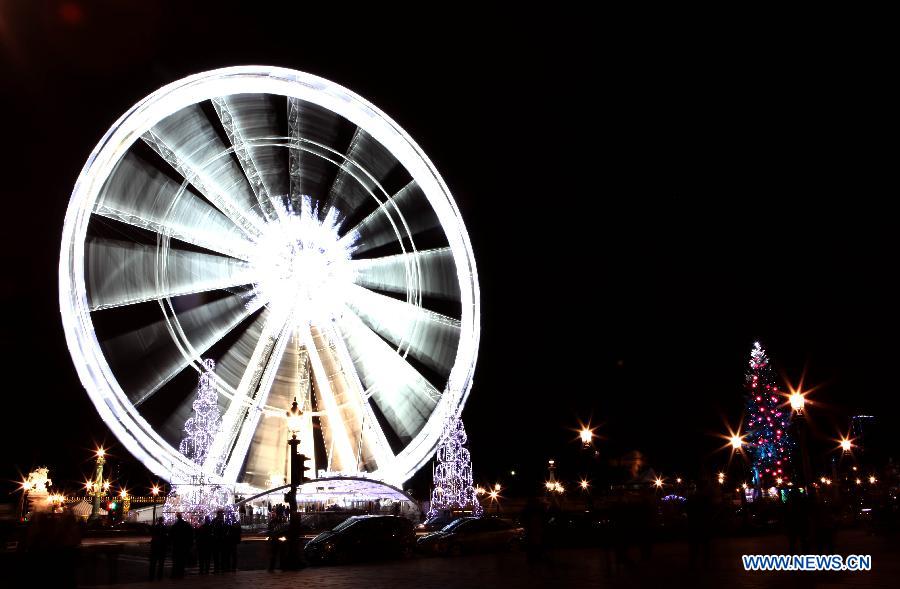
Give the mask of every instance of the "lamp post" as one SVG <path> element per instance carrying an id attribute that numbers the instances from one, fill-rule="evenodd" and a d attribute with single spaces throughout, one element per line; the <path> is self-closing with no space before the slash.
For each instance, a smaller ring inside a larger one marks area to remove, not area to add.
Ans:
<path id="1" fill-rule="evenodd" d="M 153 498 L 152 517 L 152 523 L 156 523 L 156 503 L 160 490 L 158 485 L 154 485 L 151 489 L 151 494 Z"/>
<path id="2" fill-rule="evenodd" d="M 495 489 L 489 492 L 489 496 L 492 502 L 495 506 L 495 513 L 499 516 L 500 511 L 499 504 L 499 491 Z"/>
<path id="3" fill-rule="evenodd" d="M 296 464 L 298 460 L 298 448 L 300 441 L 297 437 L 297 433 L 301 430 L 303 423 L 303 414 L 298 405 L 296 396 L 289 410 L 286 411 L 287 427 L 291 434 L 291 438 L 288 441 L 290 460 L 290 488 L 288 498 L 288 502 L 290 509 L 290 516 L 292 523 L 296 517 L 297 509 L 296 495 L 301 476 L 300 468 Z"/>
<path id="4" fill-rule="evenodd" d="M 103 448 L 99 448 L 96 452 L 96 463 L 95 476 L 91 488 L 93 492 L 93 500 L 90 518 L 92 520 L 96 519 L 99 515 L 101 498 L 108 486 L 104 485 L 103 476 L 103 467 L 105 463 L 105 452 Z"/>
<path id="5" fill-rule="evenodd" d="M 805 411 L 805 395 L 799 391 L 793 391 L 789 396 L 789 400 L 791 408 L 794 413 L 794 422 L 800 449 L 801 457 L 801 471 L 802 479 L 801 484 L 805 487 L 810 484 L 812 478 L 810 460 L 808 451 L 807 434 L 807 427 Z"/>
<path id="6" fill-rule="evenodd" d="M 583 427 L 579 433 L 580 438 L 584 449 L 590 449 L 594 435 L 592 431 L 587 427 Z"/>
<path id="7" fill-rule="evenodd" d="M 21 499 L 20 508 L 20 520 L 24 520 L 27 512 L 28 500 L 28 495 L 32 488 L 32 484 L 29 480 L 24 480 L 21 484 L 22 495 Z"/>

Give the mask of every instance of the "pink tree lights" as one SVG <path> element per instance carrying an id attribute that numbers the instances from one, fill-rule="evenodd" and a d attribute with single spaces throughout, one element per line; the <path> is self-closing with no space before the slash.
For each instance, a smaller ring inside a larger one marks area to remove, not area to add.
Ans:
<path id="1" fill-rule="evenodd" d="M 793 442 L 789 434 L 791 410 L 784 406 L 783 397 L 775 382 L 775 371 L 769 358 L 759 342 L 754 342 L 745 381 L 747 417 L 745 444 L 749 456 L 753 480 L 756 487 L 762 489 L 787 484 L 791 477 L 790 458 Z"/>

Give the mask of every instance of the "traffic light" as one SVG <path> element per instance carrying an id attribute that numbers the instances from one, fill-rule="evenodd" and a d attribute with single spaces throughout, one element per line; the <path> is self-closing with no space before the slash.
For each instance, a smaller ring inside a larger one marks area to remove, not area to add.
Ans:
<path id="1" fill-rule="evenodd" d="M 295 454 L 292 456 L 291 471 L 291 478 L 292 484 L 300 485 L 312 479 L 307 477 L 305 473 L 310 470 L 310 467 L 305 464 L 310 459 L 303 454 Z"/>

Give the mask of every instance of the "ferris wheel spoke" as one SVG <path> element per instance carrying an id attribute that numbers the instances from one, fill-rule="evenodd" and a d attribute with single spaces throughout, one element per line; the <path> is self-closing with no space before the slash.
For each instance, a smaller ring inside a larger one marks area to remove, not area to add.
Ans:
<path id="1" fill-rule="evenodd" d="M 249 323 L 238 337 L 216 361 L 215 375 L 219 399 L 220 412 L 224 413 L 228 407 L 228 402 L 233 396 L 251 356 L 261 335 L 267 318 L 268 310 L 264 308 Z M 194 396 L 189 394 L 172 413 L 163 426 L 163 434 L 177 446 L 184 433 L 183 429 L 185 421 L 191 415 Z"/>
<path id="2" fill-rule="evenodd" d="M 274 376 L 274 372 L 287 344 L 287 317 L 266 311 L 262 331 L 248 360 L 241 371 L 241 376 L 222 418 L 221 428 L 212 445 L 207 463 L 204 467 L 209 473 L 224 467 L 224 471 L 234 475 L 235 469 L 239 469 L 246 455 L 247 436 L 251 435 L 267 397 Z"/>
<path id="3" fill-rule="evenodd" d="M 332 329 L 328 333 L 329 342 L 335 359 L 339 367 L 335 374 L 335 378 L 340 378 L 345 389 L 348 393 L 349 402 L 360 407 L 361 431 L 357 432 L 359 462 L 361 468 L 370 471 L 389 465 L 394 457 L 394 453 L 392 449 L 365 393 L 365 389 L 352 361 L 345 342 L 336 330 Z"/>
<path id="4" fill-rule="evenodd" d="M 397 164 L 397 160 L 378 142 L 361 129 L 357 128 L 346 151 L 344 161 L 335 177 L 328 194 L 328 207 L 337 209 L 342 217 L 346 217 L 373 200 L 373 193 L 381 199 L 384 194 L 381 183 Z"/>
<path id="5" fill-rule="evenodd" d="M 286 214 L 281 198 L 287 191 L 287 185 L 282 154 L 277 147 L 264 144 L 266 139 L 273 139 L 280 134 L 274 106 L 266 94 L 238 94 L 213 99 L 212 103 L 229 139 L 235 150 L 235 154 L 246 176 L 263 213 L 268 220 L 282 219 Z"/>
<path id="6" fill-rule="evenodd" d="M 358 285 L 386 292 L 404 293 L 416 286 L 419 293 L 428 296 L 459 301 L 461 297 L 454 259 L 450 247 L 445 247 L 370 259 L 354 259 L 349 262 L 355 273 L 354 282 Z M 413 277 L 418 276 L 418 285 Z"/>
<path id="7" fill-rule="evenodd" d="M 322 432 L 328 457 L 327 469 L 333 471 L 358 472 L 357 443 L 361 425 L 361 417 L 359 404 L 353 400 L 351 391 L 347 385 L 346 379 L 342 378 L 340 364 L 337 360 L 330 338 L 313 325 L 306 336 L 305 345 L 310 352 L 309 356 L 319 409 L 324 412 L 325 422 L 322 427 Z"/>
<path id="8" fill-rule="evenodd" d="M 270 398 L 277 374 L 291 338 L 286 324 L 279 333 L 272 351 L 265 365 L 255 394 L 251 400 L 248 409 L 243 415 L 231 452 L 227 456 L 223 469 L 223 476 L 226 481 L 237 482 L 242 469 L 249 457 L 251 444 L 260 432 L 260 425 L 264 416 L 264 409 Z M 266 464 L 273 464 L 276 456 L 274 447 L 270 445 L 268 449 L 274 452 L 265 452 L 265 448 L 259 447 L 262 452 L 262 457 L 256 452 L 253 457 L 257 462 L 261 457 Z"/>
<path id="9" fill-rule="evenodd" d="M 122 374 L 120 381 L 124 390 L 135 406 L 140 406 L 168 382 L 213 345 L 224 337 L 258 309 L 258 303 L 248 306 L 241 295 L 230 295 L 211 302 L 206 303 L 179 314 L 174 325 L 171 318 L 163 319 L 138 329 L 101 342 L 111 366 L 121 367 Z M 180 342 L 172 337 L 172 329 L 178 330 Z"/>
<path id="10" fill-rule="evenodd" d="M 248 263 L 232 258 L 170 248 L 164 256 L 157 247 L 133 242 L 94 237 L 87 240 L 86 247 L 86 280 L 89 310 L 94 311 L 172 297 L 252 284 L 254 278 Z"/>
<path id="11" fill-rule="evenodd" d="M 439 221 L 421 189 L 414 180 L 390 197 L 358 224 L 344 234 L 340 241 L 354 245 L 354 252 L 361 253 L 396 241 L 408 235 L 415 235 L 440 226 Z"/>
<path id="12" fill-rule="evenodd" d="M 228 152 L 228 148 L 218 135 L 199 105 L 192 105 L 166 118 L 144 134 L 142 139 L 229 218 L 238 227 L 251 238 L 258 237 L 265 222 L 258 211 L 260 205 L 247 180 L 237 164 Z"/>
<path id="13" fill-rule="evenodd" d="M 290 475 L 284 458 L 289 433 L 285 424 L 284 413 L 295 397 L 303 413 L 301 430 L 296 434 L 300 440 L 299 451 L 308 457 L 311 474 L 316 472 L 313 423 L 310 399 L 310 377 L 308 351 L 300 345 L 300 340 L 296 334 L 292 334 L 280 362 L 266 402 L 266 409 L 261 416 L 248 451 L 241 480 L 258 488 L 267 488 L 269 481 L 269 474 L 276 473 L 286 477 Z"/>
<path id="14" fill-rule="evenodd" d="M 95 214 L 195 245 L 205 249 L 245 260 L 250 257 L 251 242 L 232 222 L 219 211 L 188 191 L 181 191 L 181 186 L 143 160 L 129 152 L 117 165 L 108 181 L 104 184 L 93 210 Z"/>
<path id="15" fill-rule="evenodd" d="M 396 434 L 405 442 L 411 440 L 422 428 L 441 397 L 441 393 L 356 316 L 349 311 L 337 322 L 357 372 L 366 389 L 366 395 L 375 402 Z"/>
<path id="16" fill-rule="evenodd" d="M 403 352 L 408 351 L 412 356 L 443 376 L 448 376 L 456 356 L 460 334 L 461 321 L 409 303 L 378 294 L 358 286 L 349 287 L 347 304 L 368 327 L 385 339 L 391 342 Z"/>
<path id="17" fill-rule="evenodd" d="M 292 144 L 289 157 L 290 197 L 293 207 L 299 210 L 302 195 L 320 198 L 326 195 L 327 183 L 331 176 L 330 171 L 337 165 L 336 156 L 322 146 L 337 146 L 342 130 L 342 123 L 339 117 L 317 105 L 291 97 L 287 101 L 287 116 L 289 136 Z"/>

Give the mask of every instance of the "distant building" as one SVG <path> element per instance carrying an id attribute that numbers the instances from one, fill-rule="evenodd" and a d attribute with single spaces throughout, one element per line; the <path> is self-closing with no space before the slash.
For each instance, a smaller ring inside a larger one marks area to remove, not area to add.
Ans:
<path id="1" fill-rule="evenodd" d="M 862 461 L 880 465 L 893 455 L 883 436 L 881 425 L 874 415 L 857 415 L 850 418 L 850 437 L 853 441 L 855 452 Z"/>
<path id="2" fill-rule="evenodd" d="M 877 427 L 874 415 L 854 415 L 850 420 L 850 437 L 853 441 L 853 444 L 858 448 L 861 453 L 865 454 L 868 449 L 868 442 L 872 440 L 876 432 Z"/>

